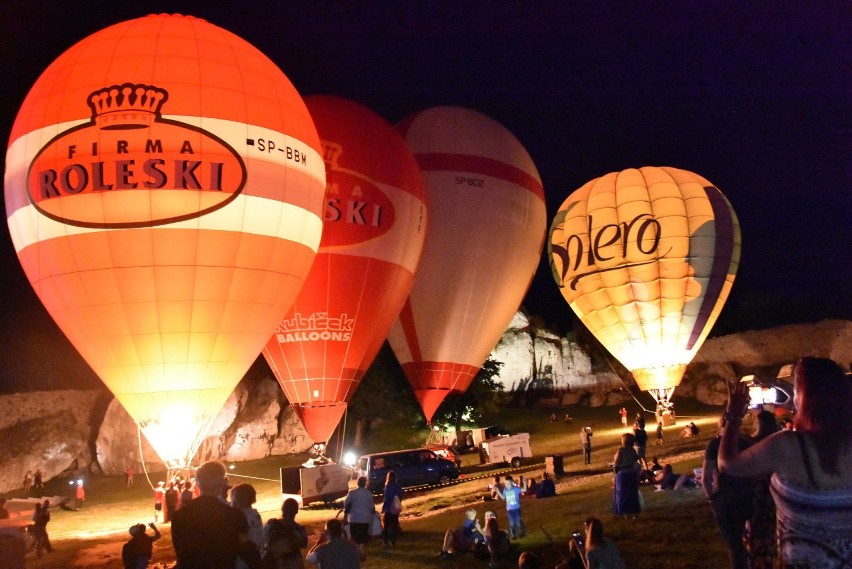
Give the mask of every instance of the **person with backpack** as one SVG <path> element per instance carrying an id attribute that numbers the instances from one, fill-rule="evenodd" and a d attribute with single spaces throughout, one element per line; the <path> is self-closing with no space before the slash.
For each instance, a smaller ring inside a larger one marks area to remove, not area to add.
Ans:
<path id="1" fill-rule="evenodd" d="M 295 518 L 299 508 L 298 502 L 292 498 L 287 498 L 282 505 L 282 517 L 269 519 L 264 527 L 265 542 L 262 554 L 262 564 L 264 569 L 302 569 L 304 565 L 301 552 L 302 548 L 307 547 L 307 534 L 305 528 L 296 522 Z"/>

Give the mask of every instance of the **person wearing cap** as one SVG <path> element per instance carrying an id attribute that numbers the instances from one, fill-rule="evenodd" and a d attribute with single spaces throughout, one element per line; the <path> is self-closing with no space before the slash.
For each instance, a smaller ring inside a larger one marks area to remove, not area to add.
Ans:
<path id="1" fill-rule="evenodd" d="M 226 470 L 223 464 L 217 461 L 210 461 L 197 468 L 196 479 L 201 495 L 176 511 L 171 524 L 173 545 L 177 559 L 177 565 L 182 569 L 233 569 L 239 556 L 251 568 L 260 567 L 260 554 L 249 538 L 246 519 L 241 511 L 222 503 L 219 498 L 222 489 L 226 482 Z"/>
<path id="2" fill-rule="evenodd" d="M 153 551 L 153 542 L 159 540 L 161 535 L 158 529 L 154 523 L 150 523 L 149 526 L 154 531 L 154 535 L 148 535 L 144 524 L 140 523 L 130 527 L 129 532 L 132 538 L 125 543 L 122 549 L 122 559 L 125 569 L 146 569 L 151 559 Z"/>

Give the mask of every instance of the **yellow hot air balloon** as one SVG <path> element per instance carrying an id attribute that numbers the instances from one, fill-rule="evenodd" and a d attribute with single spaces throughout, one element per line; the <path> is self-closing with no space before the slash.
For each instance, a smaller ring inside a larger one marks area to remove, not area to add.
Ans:
<path id="1" fill-rule="evenodd" d="M 552 222 L 549 238 L 550 261 L 554 277 L 565 299 L 587 328 L 632 373 L 640 388 L 651 392 L 659 402 L 669 400 L 683 373 L 713 326 L 730 291 L 739 264 L 741 239 L 737 217 L 724 195 L 705 178 L 688 171 L 667 167 L 646 167 L 611 173 L 589 182 L 566 198 Z"/>
<path id="2" fill-rule="evenodd" d="M 133 418 L 162 459 L 170 464 L 187 463 L 238 381 L 253 362 L 304 283 L 320 242 L 325 178 L 319 140 L 311 118 L 299 94 L 277 66 L 248 42 L 199 18 L 160 14 L 119 23 L 87 37 L 60 56 L 39 78 L 22 105 L 10 137 L 6 161 L 5 194 L 8 223 L 19 260 L 41 301 L 67 337 Z"/>

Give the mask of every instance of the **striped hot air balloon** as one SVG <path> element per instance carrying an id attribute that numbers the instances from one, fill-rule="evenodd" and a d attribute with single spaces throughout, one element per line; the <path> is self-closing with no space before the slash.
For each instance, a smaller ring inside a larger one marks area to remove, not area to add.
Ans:
<path id="1" fill-rule="evenodd" d="M 645 167 L 611 173 L 589 182 L 568 197 L 557 212 L 550 229 L 549 252 L 554 277 L 568 303 L 590 331 L 632 373 L 641 389 L 650 391 L 660 401 L 668 400 L 674 388 L 680 383 L 684 370 L 704 341 L 718 317 L 734 281 L 740 258 L 740 232 L 737 217 L 724 195 L 705 178 L 688 171 L 667 167 Z"/>
<path id="2" fill-rule="evenodd" d="M 325 444 L 336 428 L 358 384 L 379 351 L 410 290 L 426 236 L 426 214 L 425 195 L 418 168 L 402 137 L 383 119 L 362 105 L 333 96 L 312 96 L 305 99 L 320 134 L 327 171 L 327 190 L 322 241 L 313 267 L 301 293 L 262 351 L 289 400 L 314 443 Z"/>
<path id="3" fill-rule="evenodd" d="M 428 423 L 448 392 L 466 390 L 517 311 L 539 263 L 546 227 L 546 213 L 541 182 L 533 161 L 518 140 L 498 122 L 475 111 L 454 107 L 435 107 L 416 114 L 398 125 L 421 170 L 429 203 L 430 219 L 429 235 L 411 293 L 388 339 L 414 390 Z"/>
<path id="4" fill-rule="evenodd" d="M 86 38 L 61 55 L 38 79 L 20 109 L 7 148 L 5 195 L 8 223 L 19 259 L 38 296 L 64 333 L 138 424 L 160 457 L 169 462 L 187 462 L 234 387 L 255 359 L 303 284 L 319 245 L 325 179 L 318 136 L 303 101 L 285 75 L 264 55 L 240 38 L 203 20 L 176 15 L 154 15 L 113 25 Z"/>

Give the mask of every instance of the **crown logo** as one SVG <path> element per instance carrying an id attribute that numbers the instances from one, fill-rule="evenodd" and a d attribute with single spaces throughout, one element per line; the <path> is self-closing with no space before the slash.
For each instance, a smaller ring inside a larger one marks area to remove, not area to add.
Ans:
<path id="1" fill-rule="evenodd" d="M 92 120 L 103 128 L 118 128 L 119 126 L 148 125 L 160 116 L 161 107 L 168 98 L 168 93 L 163 89 L 150 85 L 125 83 L 125 84 L 106 87 L 93 92 L 88 96 L 88 104 L 92 111 Z"/>

